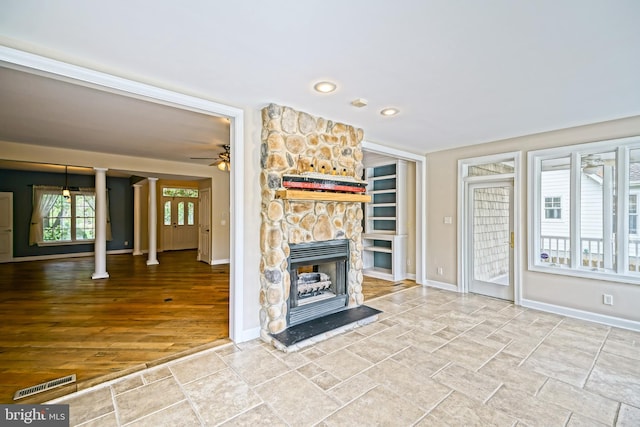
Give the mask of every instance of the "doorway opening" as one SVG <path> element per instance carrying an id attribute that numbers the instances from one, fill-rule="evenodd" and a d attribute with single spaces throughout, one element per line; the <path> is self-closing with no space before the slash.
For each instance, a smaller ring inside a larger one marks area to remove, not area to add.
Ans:
<path id="1" fill-rule="evenodd" d="M 520 208 L 519 188 L 520 176 L 520 152 L 499 155 L 459 160 L 458 223 L 458 264 L 460 291 L 464 293 L 470 292 L 511 301 L 519 305 L 520 297 L 520 254 L 519 245 L 521 228 L 519 224 Z"/>

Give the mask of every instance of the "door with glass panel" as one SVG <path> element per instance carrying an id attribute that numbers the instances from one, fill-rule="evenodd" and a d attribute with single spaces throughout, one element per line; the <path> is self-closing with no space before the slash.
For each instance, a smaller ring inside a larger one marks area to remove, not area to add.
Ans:
<path id="1" fill-rule="evenodd" d="M 513 301 L 514 297 L 513 263 L 514 255 L 513 212 L 513 180 L 490 182 L 469 184 L 467 193 L 468 203 L 467 225 L 468 239 L 467 249 L 469 292 L 476 293 L 506 300 Z"/>
<path id="2" fill-rule="evenodd" d="M 193 249 L 198 247 L 198 233 L 196 213 L 197 211 L 197 198 L 185 197 L 163 197 L 163 250 L 174 250 Z"/>

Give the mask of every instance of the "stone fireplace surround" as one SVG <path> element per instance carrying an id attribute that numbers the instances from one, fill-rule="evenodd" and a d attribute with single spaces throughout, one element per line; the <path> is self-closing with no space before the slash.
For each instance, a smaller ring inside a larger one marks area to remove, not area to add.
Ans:
<path id="1" fill-rule="evenodd" d="M 261 174 L 261 214 L 262 220 L 260 238 L 261 261 L 260 266 L 260 305 L 261 339 L 276 345 L 272 336 L 287 329 L 288 302 L 291 280 L 288 269 L 289 245 L 294 244 L 344 239 L 349 239 L 348 274 L 346 288 L 348 308 L 363 305 L 362 282 L 362 231 L 363 212 L 360 202 L 340 201 L 280 199 L 276 193 L 281 187 L 283 174 L 294 174 L 308 170 L 312 163 L 315 170 L 345 170 L 347 175 L 361 177 L 363 170 L 363 158 L 362 147 L 363 131 L 352 126 L 312 116 L 288 107 L 271 104 L 262 110 Z"/>

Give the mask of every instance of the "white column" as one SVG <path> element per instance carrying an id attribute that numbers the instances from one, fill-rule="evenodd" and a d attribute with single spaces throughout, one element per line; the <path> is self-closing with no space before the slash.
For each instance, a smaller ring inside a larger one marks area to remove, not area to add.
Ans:
<path id="1" fill-rule="evenodd" d="M 95 241 L 94 245 L 95 263 L 95 271 L 92 275 L 92 279 L 99 279 L 110 277 L 106 270 L 106 229 L 107 225 L 106 204 L 106 168 L 94 168 L 96 173 L 95 178 L 95 193 L 96 197 L 95 210 Z"/>
<path id="2" fill-rule="evenodd" d="M 147 265 L 155 265 L 159 264 L 157 257 L 157 206 L 156 185 L 158 178 L 148 178 L 149 184 L 148 213 L 148 223 L 149 245 Z"/>
<path id="3" fill-rule="evenodd" d="M 142 255 L 141 246 L 141 211 L 140 194 L 141 184 L 133 184 L 134 194 L 134 222 L 133 226 L 134 228 L 133 251 L 134 256 L 138 255 Z"/>

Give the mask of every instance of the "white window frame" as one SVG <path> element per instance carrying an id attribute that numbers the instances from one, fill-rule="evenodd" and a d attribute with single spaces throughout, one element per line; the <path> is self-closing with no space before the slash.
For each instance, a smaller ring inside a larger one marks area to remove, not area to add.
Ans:
<path id="1" fill-rule="evenodd" d="M 631 137 L 532 151 L 528 153 L 528 162 L 529 178 L 528 182 L 529 204 L 528 233 L 529 249 L 529 270 L 534 271 L 626 283 L 640 284 L 640 274 L 630 274 L 628 264 L 629 218 L 628 212 L 629 198 L 629 150 L 640 149 L 640 136 Z M 623 214 L 616 215 L 616 271 L 593 271 L 581 268 L 580 223 L 580 172 L 581 156 L 616 150 L 616 181 L 617 189 L 615 202 L 617 206 L 616 211 Z M 541 252 L 540 241 L 541 221 L 543 217 L 541 186 L 541 171 L 542 161 L 567 156 L 571 157 L 570 198 L 570 228 L 571 266 L 542 263 L 539 256 Z"/>
<path id="2" fill-rule="evenodd" d="M 632 215 L 636 217 L 636 228 L 635 233 L 632 233 L 629 225 L 629 235 L 634 236 L 638 236 L 640 227 L 638 224 L 638 219 L 640 216 L 640 211 L 639 207 L 640 199 L 640 193 L 636 192 L 630 192 L 629 197 L 629 208 L 631 207 L 631 197 L 635 197 L 635 202 L 636 212 L 633 213 L 629 210 L 628 214 L 629 218 L 629 224 Z"/>
<path id="3" fill-rule="evenodd" d="M 48 241 L 44 240 L 44 222 L 42 218 L 41 223 L 41 228 L 40 232 L 41 240 L 37 242 L 37 246 L 59 246 L 70 245 L 91 244 L 95 242 L 95 239 L 90 239 L 78 240 L 76 237 L 76 225 L 77 221 L 75 201 L 76 197 L 80 195 L 85 195 L 94 196 L 94 204 L 96 195 L 95 190 L 91 189 L 82 189 L 78 191 L 70 191 L 70 220 L 71 218 L 70 229 L 71 240 L 62 240 Z M 47 191 L 42 194 L 53 194 L 60 193 L 59 196 L 63 197 L 59 191 Z M 94 214 L 93 218 L 94 224 L 94 236 L 95 234 L 95 206 L 94 209 Z"/>

